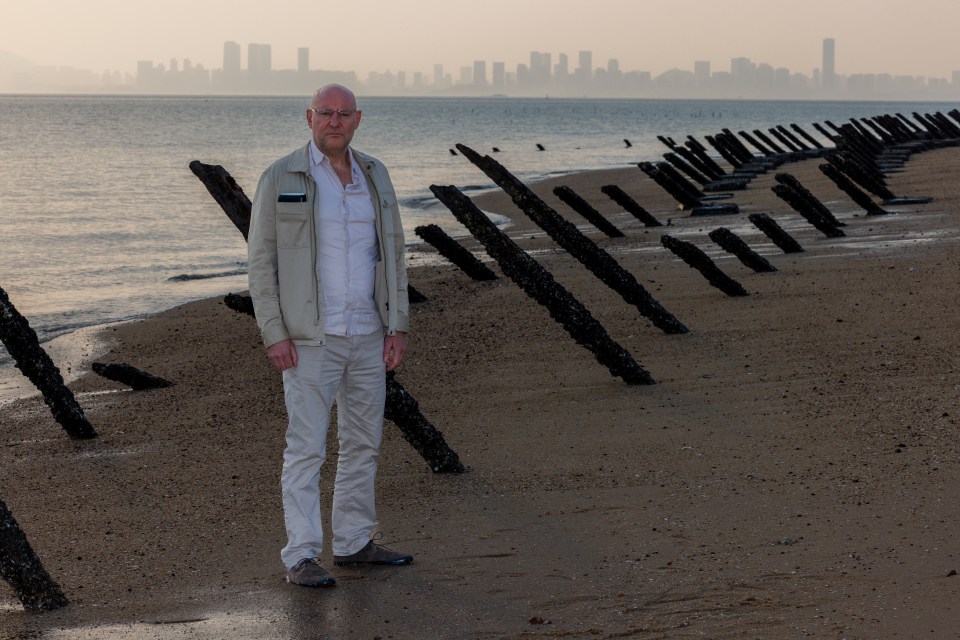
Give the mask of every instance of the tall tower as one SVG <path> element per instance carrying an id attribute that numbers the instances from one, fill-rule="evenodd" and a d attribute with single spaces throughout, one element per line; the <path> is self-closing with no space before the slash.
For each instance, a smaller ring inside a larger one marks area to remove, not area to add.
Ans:
<path id="1" fill-rule="evenodd" d="M 479 60 L 473 62 L 473 84 L 475 88 L 487 88 L 486 67 L 486 61 Z"/>
<path id="2" fill-rule="evenodd" d="M 558 56 L 558 60 L 556 65 L 554 68 L 554 77 L 561 82 L 565 82 L 569 74 L 569 59 L 566 53 L 560 53 Z"/>
<path id="3" fill-rule="evenodd" d="M 827 38 L 823 40 L 822 83 L 824 89 L 833 89 L 835 86 L 836 73 L 835 75 L 835 40 L 832 38 Z"/>
<path id="4" fill-rule="evenodd" d="M 492 88 L 496 91 L 504 91 L 506 87 L 505 63 L 500 61 L 494 61 L 492 64 Z"/>
<path id="5" fill-rule="evenodd" d="M 232 77 L 239 76 L 241 67 L 241 45 L 233 41 L 225 41 L 223 49 L 223 72 Z"/>
<path id="6" fill-rule="evenodd" d="M 577 74 L 581 76 L 585 80 L 589 80 L 593 77 L 592 60 L 592 51 L 579 51 L 579 65 L 577 69 Z"/>
<path id="7" fill-rule="evenodd" d="M 298 73 L 301 75 L 306 75 L 309 71 L 309 47 L 300 47 L 298 50 Z"/>
<path id="8" fill-rule="evenodd" d="M 248 45 L 248 56 L 247 67 L 249 75 L 263 77 L 268 76 L 272 68 L 271 59 L 271 45 L 267 44 L 262 44 L 252 43 Z"/>

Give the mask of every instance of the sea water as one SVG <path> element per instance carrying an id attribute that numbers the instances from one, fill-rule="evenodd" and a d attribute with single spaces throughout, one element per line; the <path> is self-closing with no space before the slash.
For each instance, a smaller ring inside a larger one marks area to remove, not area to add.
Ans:
<path id="1" fill-rule="evenodd" d="M 244 239 L 188 168 L 191 160 L 225 166 L 252 200 L 262 169 L 309 139 L 305 116 L 308 98 L 273 97 L 30 96 L 0 96 L 0 285 L 43 340 L 84 327 L 148 315 L 192 300 L 246 289 Z M 822 140 L 809 123 L 885 114 L 951 110 L 952 104 L 894 103 L 462 98 L 407 98 L 361 97 L 362 120 L 353 145 L 381 159 L 389 169 L 400 201 L 408 242 L 417 242 L 414 227 L 434 222 L 456 237 L 467 233 L 429 191 L 430 184 L 455 185 L 468 192 L 494 187 L 487 177 L 453 149 L 458 142 L 495 157 L 521 179 L 530 180 L 580 170 L 631 166 L 642 160 L 658 160 L 666 150 L 658 134 L 683 141 L 688 134 L 701 137 L 728 128 L 734 132 L 797 123 Z M 0 386 L 15 371 L 0 366 Z M 0 365 L 10 362 L 5 350 L 0 348 Z"/>

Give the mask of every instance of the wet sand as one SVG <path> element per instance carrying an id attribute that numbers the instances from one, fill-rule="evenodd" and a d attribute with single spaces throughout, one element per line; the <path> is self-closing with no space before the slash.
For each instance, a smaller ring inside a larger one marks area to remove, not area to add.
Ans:
<path id="1" fill-rule="evenodd" d="M 611 374 L 507 278 L 476 284 L 451 265 L 417 266 L 410 280 L 430 301 L 412 307 L 411 349 L 398 377 L 470 470 L 464 475 L 434 475 L 389 422 L 381 455 L 379 518 L 385 544 L 416 554 L 415 564 L 403 568 L 341 569 L 324 559 L 339 581 L 336 589 L 315 591 L 286 585 L 277 555 L 284 539 L 278 483 L 285 420 L 279 378 L 268 366 L 253 320 L 213 300 L 193 303 L 141 321 L 109 327 L 110 362 L 126 362 L 178 383 L 174 388 L 134 393 L 90 375 L 71 383 L 100 437 L 83 443 L 69 440 L 37 397 L 3 406 L 4 450 L 0 492 L 46 566 L 73 602 L 67 609 L 43 615 L 23 614 L 8 589 L 0 615 L 0 638 L 47 638 L 881 638 L 954 638 L 960 567 L 952 528 L 960 486 L 956 406 L 960 340 L 956 327 L 960 224 L 960 149 L 944 149 L 917 155 L 888 182 L 898 195 L 933 195 L 934 203 L 896 208 L 893 216 L 867 217 L 808 161 L 784 166 L 846 222 L 846 238 L 826 239 L 771 193 L 772 172 L 735 196 L 741 215 L 691 218 L 637 168 L 571 175 L 535 185 L 554 207 L 616 257 L 666 308 L 691 329 L 689 335 L 664 335 L 535 228 L 499 193 L 476 198 L 481 207 L 515 218 L 509 233 L 576 296 L 658 383 L 629 387 Z M 659 245 L 663 232 L 695 243 L 751 293 L 745 298 L 728 298 Z M 756 275 L 710 242 L 706 234 L 720 225 L 736 231 L 779 270 Z M 549 193 L 555 184 L 569 184 L 627 234 L 608 240 Z M 769 211 L 807 250 L 786 256 L 747 222 L 746 213 Z M 598 191 L 610 182 L 619 185 L 670 227 L 645 228 Z"/>

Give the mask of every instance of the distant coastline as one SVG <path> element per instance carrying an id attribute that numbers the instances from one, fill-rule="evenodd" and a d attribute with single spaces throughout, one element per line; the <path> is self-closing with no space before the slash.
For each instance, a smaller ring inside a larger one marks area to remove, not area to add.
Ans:
<path id="1" fill-rule="evenodd" d="M 921 74 L 863 73 L 837 73 L 834 40 L 824 39 L 821 66 L 808 74 L 736 56 L 722 69 L 706 60 L 694 60 L 690 69 L 678 65 L 656 74 L 647 70 L 623 70 L 615 57 L 595 66 L 592 51 L 579 51 L 576 61 L 564 53 L 530 52 L 530 61 L 509 68 L 501 61 L 475 60 L 471 67 L 461 67 L 456 76 L 440 63 L 433 65 L 432 73 L 397 71 L 372 71 L 364 78 L 352 70 L 310 69 L 310 48 L 299 48 L 297 69 L 272 69 L 271 44 L 247 44 L 246 68 L 241 67 L 241 43 L 224 41 L 222 68 L 208 68 L 189 59 L 170 58 L 168 63 L 138 60 L 135 73 L 116 70 L 96 71 L 66 66 L 41 66 L 14 54 L 0 50 L 0 94 L 77 94 L 207 96 L 280 96 L 307 95 L 321 85 L 334 82 L 351 86 L 359 95 L 398 97 L 435 97 L 596 98 L 720 100 L 960 101 L 960 70 L 953 70 L 949 78 Z"/>

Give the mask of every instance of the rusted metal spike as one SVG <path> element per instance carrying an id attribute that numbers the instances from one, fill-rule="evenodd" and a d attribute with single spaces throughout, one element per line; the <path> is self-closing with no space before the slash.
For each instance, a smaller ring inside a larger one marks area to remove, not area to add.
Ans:
<path id="1" fill-rule="evenodd" d="M 701 250 L 691 243 L 677 239 L 669 235 L 663 235 L 660 240 L 663 245 L 706 278 L 710 284 L 732 297 L 746 296 L 750 294 L 737 282 L 726 274 Z"/>
<path id="2" fill-rule="evenodd" d="M 499 264 L 502 271 L 529 296 L 545 307 L 553 318 L 562 325 L 576 342 L 589 350 L 600 363 L 606 367 L 613 376 L 622 378 L 627 384 L 653 384 L 653 378 L 626 350 L 610 338 L 606 331 L 584 306 L 568 292 L 541 266 L 501 231 L 456 187 L 431 185 L 430 190 L 485 247 L 489 255 Z"/>

